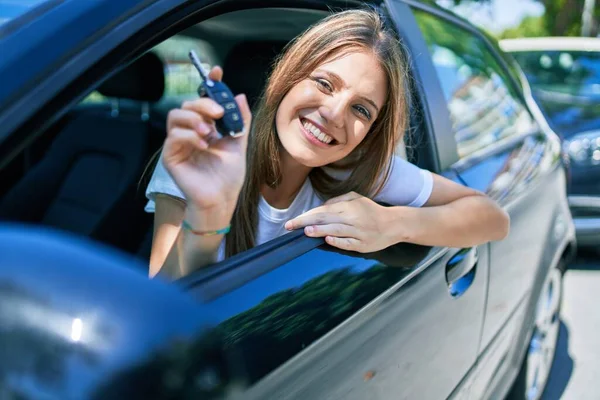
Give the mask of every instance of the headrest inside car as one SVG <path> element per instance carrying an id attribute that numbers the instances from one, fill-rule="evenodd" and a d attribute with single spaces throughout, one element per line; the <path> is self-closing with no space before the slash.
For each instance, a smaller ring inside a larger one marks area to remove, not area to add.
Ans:
<path id="1" fill-rule="evenodd" d="M 101 94 L 108 97 L 129 99 L 138 101 L 149 102 L 156 102 L 162 98 L 165 88 L 165 75 L 163 61 L 154 53 L 148 52 L 120 71 L 103 83 L 98 89 Z"/>

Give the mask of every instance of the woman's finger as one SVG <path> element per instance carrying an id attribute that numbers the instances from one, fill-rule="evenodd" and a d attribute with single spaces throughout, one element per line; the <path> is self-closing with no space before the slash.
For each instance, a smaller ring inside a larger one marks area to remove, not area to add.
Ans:
<path id="1" fill-rule="evenodd" d="M 344 223 L 345 221 L 344 215 L 342 213 L 334 212 L 325 212 L 322 211 L 318 212 L 309 212 L 301 215 L 285 223 L 285 229 L 292 230 L 302 228 L 311 225 L 320 225 L 338 223 Z"/>
<path id="2" fill-rule="evenodd" d="M 214 66 L 209 72 L 208 77 L 212 80 L 217 81 L 221 81 L 223 78 L 223 69 L 219 66 Z"/>
<path id="3" fill-rule="evenodd" d="M 200 137 L 196 131 L 190 129 L 174 128 L 169 131 L 165 144 L 165 153 L 171 154 L 171 150 L 175 150 L 178 154 L 183 152 L 179 149 L 185 148 L 190 149 L 204 150 L 208 148 L 208 143 Z"/>
<path id="4" fill-rule="evenodd" d="M 329 236 L 325 236 L 325 242 L 334 247 L 349 251 L 361 252 L 362 246 L 360 241 L 354 238 L 341 237 Z"/>
<path id="5" fill-rule="evenodd" d="M 358 238 L 360 234 L 359 230 L 355 226 L 339 223 L 331 223 L 333 224 L 317 225 L 310 225 L 305 227 L 304 231 L 307 236 L 314 237 L 323 237 L 328 236 L 343 237 L 347 237 Z"/>
<path id="6" fill-rule="evenodd" d="M 185 110 L 190 110 L 195 112 L 199 114 L 203 117 L 212 120 L 218 119 L 222 117 L 224 113 L 224 108 L 215 101 L 210 98 L 206 97 L 202 97 L 194 100 L 186 101 L 183 103 L 181 108 Z"/>
<path id="7" fill-rule="evenodd" d="M 214 129 L 213 125 L 205 121 L 202 116 L 195 112 L 187 109 L 174 109 L 169 112 L 168 123 L 168 130 L 172 129 L 176 127 L 194 130 L 202 136 L 208 136 Z"/>

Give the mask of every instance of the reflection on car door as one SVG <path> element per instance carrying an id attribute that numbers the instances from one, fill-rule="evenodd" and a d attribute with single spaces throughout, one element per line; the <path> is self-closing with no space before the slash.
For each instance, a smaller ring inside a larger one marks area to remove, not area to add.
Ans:
<path id="1" fill-rule="evenodd" d="M 294 242 L 275 248 L 255 261 L 230 269 L 207 280 L 186 284 L 191 291 L 204 300 L 213 315 L 217 315 L 216 329 L 222 336 L 223 348 L 227 358 L 236 360 L 237 370 L 230 381 L 243 382 L 247 386 L 242 398 L 313 399 L 445 399 L 460 382 L 475 360 L 482 321 L 487 275 L 487 245 L 474 249 L 431 249 L 405 244 L 398 245 L 376 254 L 365 255 L 342 252 L 323 244 L 285 262 L 280 261 L 309 239 L 298 234 Z M 253 276 L 259 270 L 265 272 L 249 281 L 243 276 Z M 227 290 L 218 290 L 220 283 L 227 282 Z"/>
<path id="2" fill-rule="evenodd" d="M 518 355 L 528 342 L 528 314 L 537 296 L 536 291 L 546 275 L 553 258 L 559 250 L 553 245 L 552 238 L 559 219 L 566 216 L 564 208 L 565 175 L 559 165 L 559 146 L 558 139 L 542 132 L 513 85 L 507 72 L 481 37 L 446 20 L 423 11 L 414 11 L 426 41 L 447 101 L 453 129 L 461 159 L 453 168 L 466 184 L 487 194 L 505 207 L 511 217 L 511 231 L 507 239 L 490 243 L 490 279 L 481 347 L 482 361 L 472 389 L 472 398 L 487 398 L 497 380 L 505 374 L 509 364 L 519 365 Z M 567 226 L 564 218 L 562 226 Z"/>

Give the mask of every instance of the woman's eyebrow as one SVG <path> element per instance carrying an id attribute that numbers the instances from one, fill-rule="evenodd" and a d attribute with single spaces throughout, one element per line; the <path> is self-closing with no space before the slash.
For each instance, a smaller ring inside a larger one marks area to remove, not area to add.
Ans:
<path id="1" fill-rule="evenodd" d="M 319 71 L 327 75 L 339 85 L 343 87 L 347 87 L 347 85 L 345 81 L 337 74 L 331 71 L 321 69 L 317 71 Z M 374 101 L 364 96 L 360 96 L 361 99 L 367 102 L 373 106 L 377 112 L 378 113 L 380 112 L 379 108 Z"/>

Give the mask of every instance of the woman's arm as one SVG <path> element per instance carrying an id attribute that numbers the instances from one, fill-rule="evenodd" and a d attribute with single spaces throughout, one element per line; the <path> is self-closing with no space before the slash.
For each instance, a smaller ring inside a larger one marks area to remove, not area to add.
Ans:
<path id="1" fill-rule="evenodd" d="M 433 188 L 431 196 L 422 208 L 404 207 L 390 207 L 381 211 L 387 215 L 389 229 L 387 231 L 393 243 L 406 242 L 431 246 L 469 247 L 486 242 L 504 239 L 509 234 L 510 220 L 509 215 L 491 199 L 481 192 L 458 184 L 433 173 Z"/>
<path id="2" fill-rule="evenodd" d="M 368 198 L 352 192 L 329 200 L 323 205 L 307 212 L 287 222 L 285 226 L 289 230 L 303 228 L 307 236 L 316 237 L 324 237 L 327 243 L 341 249 L 366 253 L 380 250 L 400 242 L 406 242 L 428 246 L 461 247 L 469 247 L 491 241 L 503 239 L 508 234 L 510 222 L 508 214 L 487 196 L 477 191 L 458 184 L 438 175 L 433 174 L 433 182 L 432 193 L 423 207 L 394 206 L 385 208 Z"/>
<path id="3" fill-rule="evenodd" d="M 150 259 L 149 276 L 153 277 L 161 271 L 167 275 L 172 275 L 179 269 L 178 265 L 177 246 L 174 246 L 180 233 L 181 225 L 185 211 L 185 203 L 171 196 L 161 194 L 157 194 L 155 198 L 154 229 Z M 167 273 L 168 269 L 172 273 Z"/>
<path id="4" fill-rule="evenodd" d="M 181 228 L 184 218 L 193 226 L 208 231 L 218 229 L 227 224 L 231 217 L 228 212 L 216 210 L 205 210 L 199 211 L 188 208 L 183 201 L 167 195 L 157 195 L 155 202 L 154 234 L 150 260 L 150 276 L 153 277 L 159 274 L 169 279 L 177 279 L 188 274 L 194 270 L 213 263 L 217 261 L 219 245 L 223 239 L 223 235 L 205 236 L 199 236 Z"/>

